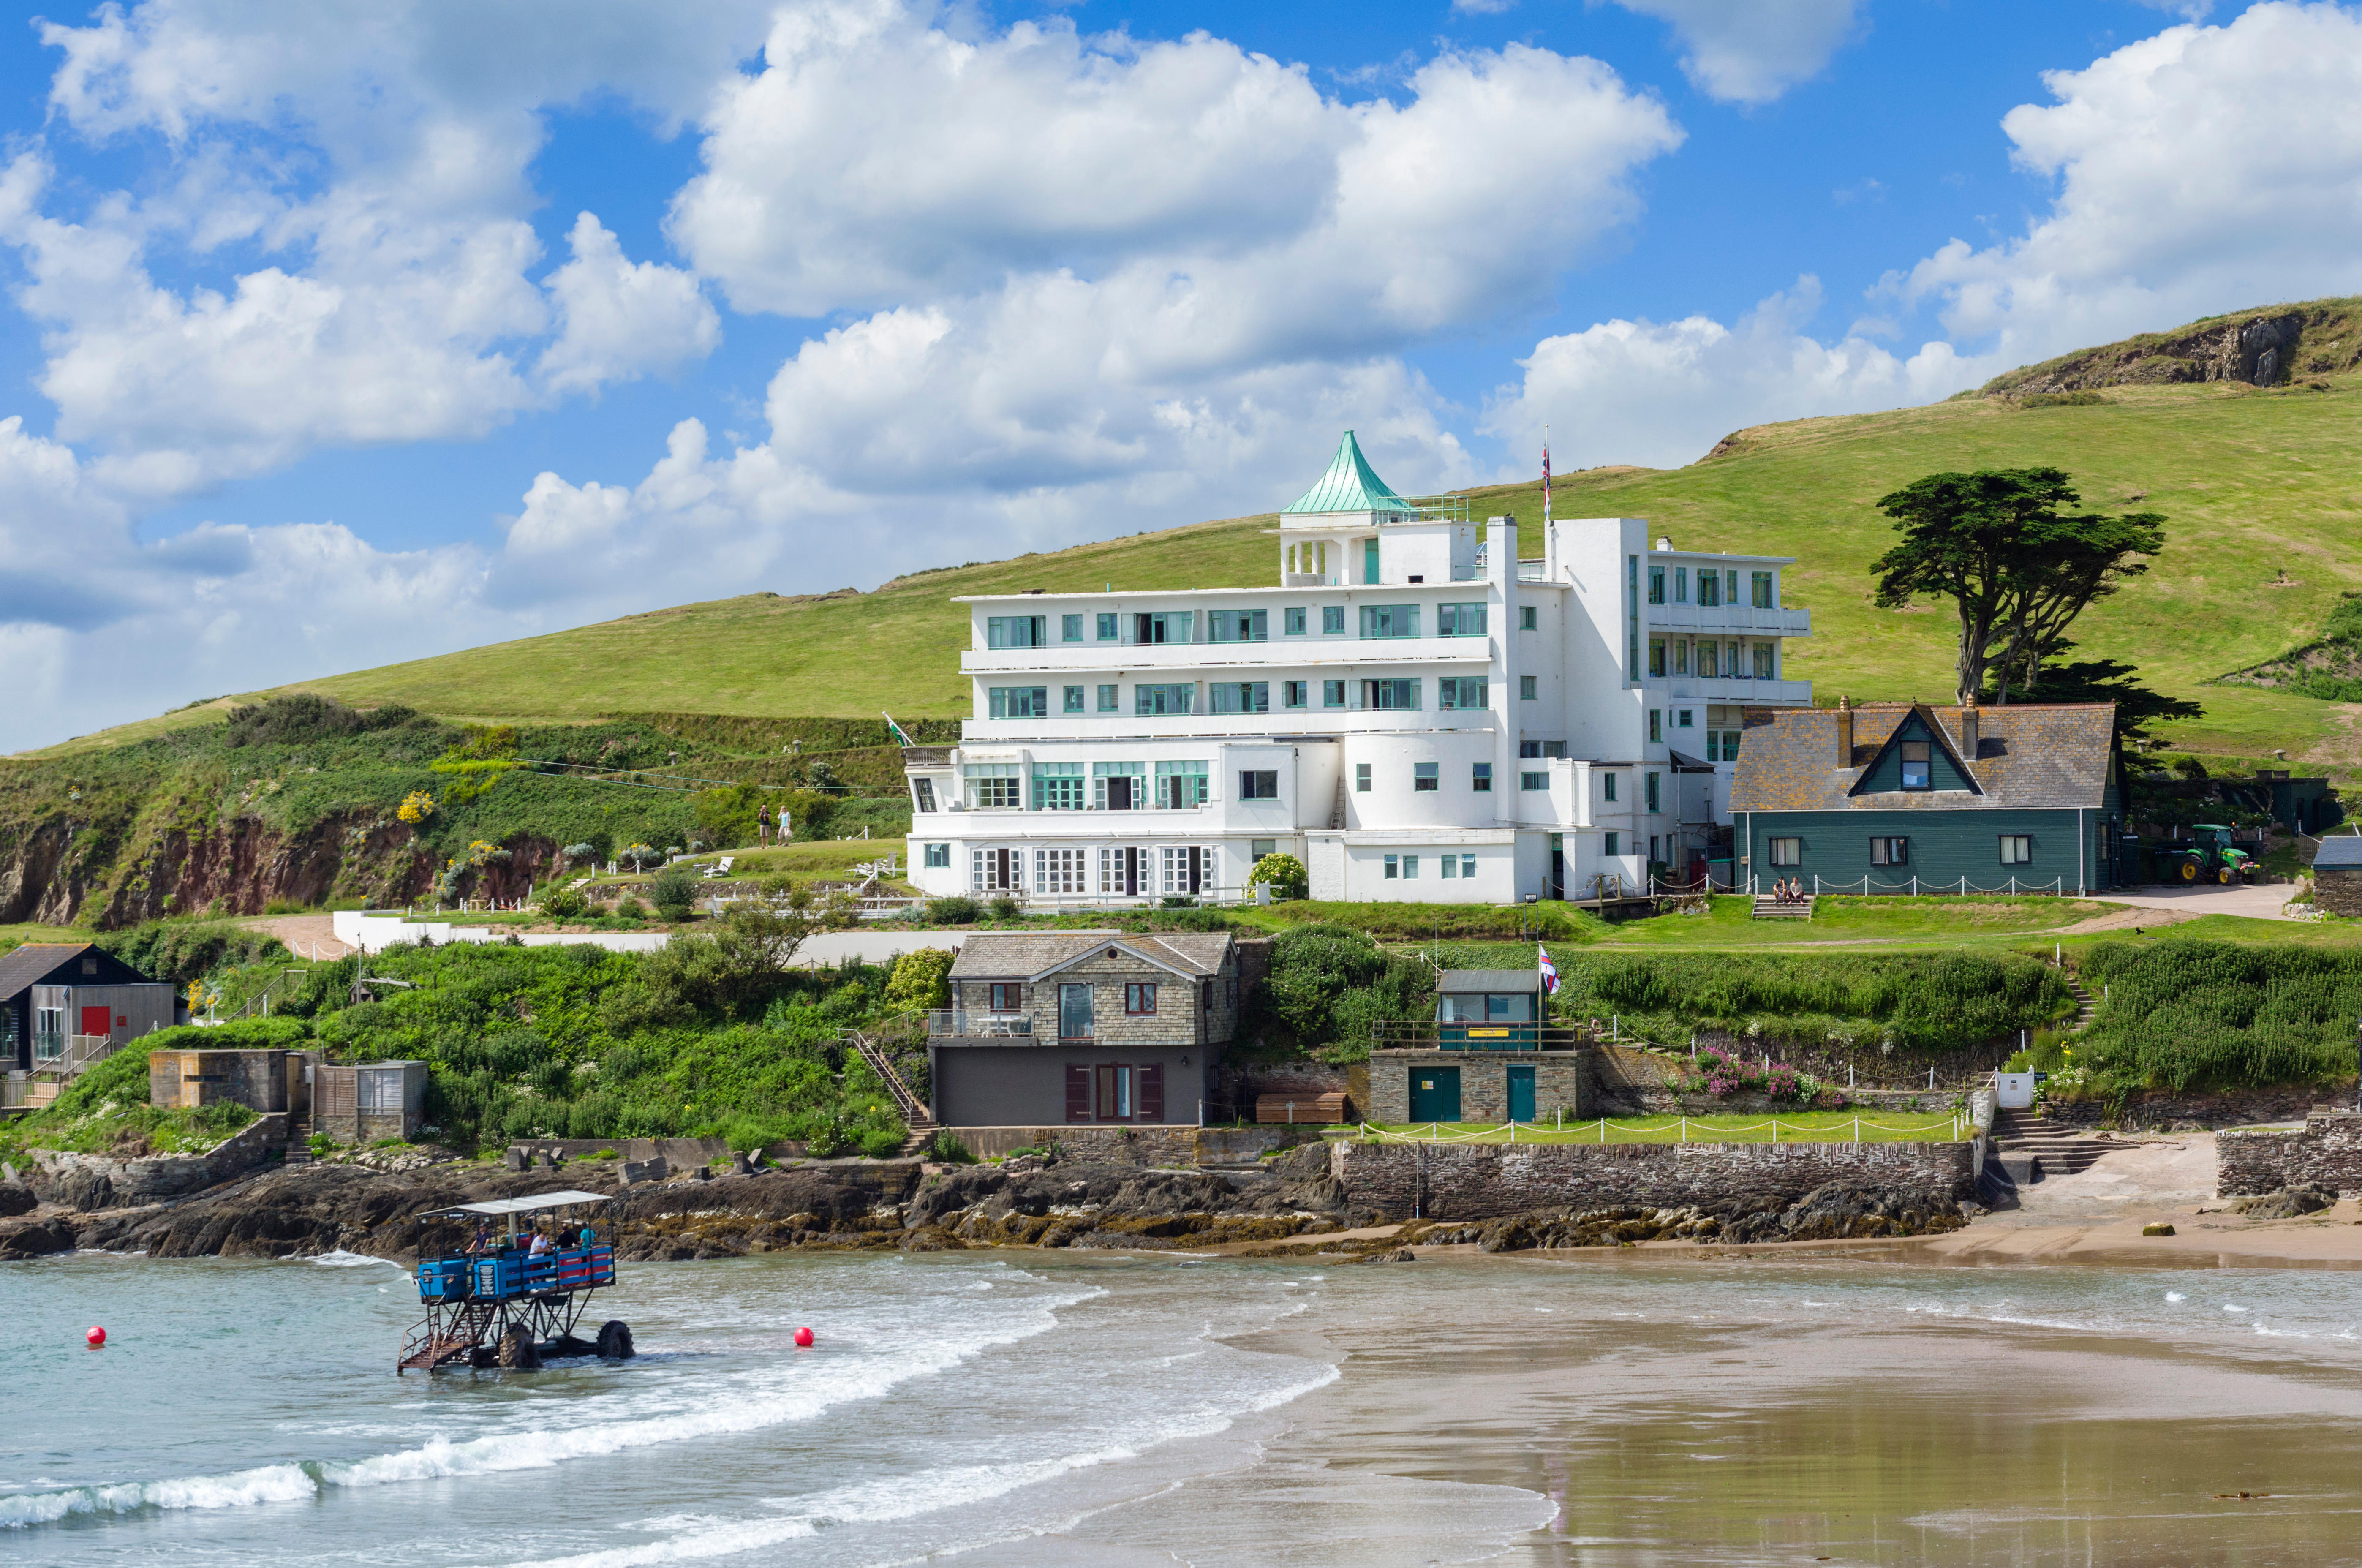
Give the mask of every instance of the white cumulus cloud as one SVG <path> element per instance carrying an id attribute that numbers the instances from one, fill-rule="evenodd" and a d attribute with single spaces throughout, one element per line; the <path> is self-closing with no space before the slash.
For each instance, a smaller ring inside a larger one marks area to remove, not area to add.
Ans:
<path id="1" fill-rule="evenodd" d="M 1773 101 L 1797 83 L 1819 75 L 1838 50 L 1859 33 L 1867 0 L 1615 0 L 1622 8 L 1668 22 L 1683 49 L 1682 69 L 1694 85 L 1716 100 L 1753 106 Z"/>

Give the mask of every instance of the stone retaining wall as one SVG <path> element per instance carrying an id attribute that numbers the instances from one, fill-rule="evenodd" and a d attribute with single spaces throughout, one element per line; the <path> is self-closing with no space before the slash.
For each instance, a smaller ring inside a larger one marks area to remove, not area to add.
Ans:
<path id="1" fill-rule="evenodd" d="M 2218 1196 L 2230 1197 L 2267 1193 L 2302 1184 L 2334 1188 L 2342 1196 L 2362 1195 L 2362 1116 L 2349 1110 L 2315 1107 L 2301 1132 L 2266 1131 L 2225 1132 L 2217 1135 Z"/>
<path id="2" fill-rule="evenodd" d="M 1319 1126 L 1220 1128 L 1145 1126 L 1134 1128 L 1086 1124 L 1054 1126 L 955 1127 L 945 1129 L 979 1159 L 999 1159 L 1020 1148 L 1041 1148 L 1056 1143 L 1065 1157 L 1075 1161 L 1174 1168 L 1253 1164 L 1267 1153 L 1320 1140 Z"/>
<path id="3" fill-rule="evenodd" d="M 2183 1121 L 2209 1128 L 2235 1127 L 2262 1122 L 2294 1121 L 2307 1116 L 2324 1091 L 2320 1086 L 2213 1092 L 2150 1091 L 2126 1097 L 2123 1102 L 2046 1100 L 2042 1115 L 2047 1121 L 2090 1127 L 2111 1121 L 2126 1130 L 2166 1128 Z"/>
<path id="4" fill-rule="evenodd" d="M 80 1210 L 136 1207 L 198 1192 L 248 1171 L 283 1152 L 288 1135 L 288 1116 L 284 1112 L 262 1114 L 247 1127 L 205 1154 L 145 1156 L 127 1160 L 39 1149 L 28 1151 L 34 1167 L 25 1175 L 28 1183 L 40 1200 Z"/>
<path id="5" fill-rule="evenodd" d="M 1374 1143 L 1340 1140 L 1331 1146 L 1330 1169 L 1352 1206 L 1376 1209 L 1391 1219 L 1475 1220 L 1543 1208 L 1684 1207 L 1765 1197 L 1791 1202 L 1829 1181 L 1847 1179 L 1930 1187 L 1961 1199 L 1973 1194 L 1971 1151 L 1968 1143 L 1882 1143 L 1460 1144 Z"/>

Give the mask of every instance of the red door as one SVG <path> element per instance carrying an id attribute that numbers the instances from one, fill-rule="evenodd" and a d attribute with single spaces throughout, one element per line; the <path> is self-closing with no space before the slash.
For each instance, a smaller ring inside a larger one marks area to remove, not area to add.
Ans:
<path id="1" fill-rule="evenodd" d="M 83 1006 L 81 1010 L 81 1032 L 85 1035 L 106 1036 L 111 1034 L 112 1011 L 109 1006 Z"/>

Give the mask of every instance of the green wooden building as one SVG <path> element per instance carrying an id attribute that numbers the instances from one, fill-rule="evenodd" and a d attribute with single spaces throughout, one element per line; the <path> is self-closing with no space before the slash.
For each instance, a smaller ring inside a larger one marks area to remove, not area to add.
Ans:
<path id="1" fill-rule="evenodd" d="M 1791 878 L 1811 893 L 2083 892 L 2113 885 L 2108 852 L 2124 799 L 2113 703 L 1948 707 L 1914 703 L 1749 712 L 1730 797 L 1739 874 L 1762 893 Z"/>

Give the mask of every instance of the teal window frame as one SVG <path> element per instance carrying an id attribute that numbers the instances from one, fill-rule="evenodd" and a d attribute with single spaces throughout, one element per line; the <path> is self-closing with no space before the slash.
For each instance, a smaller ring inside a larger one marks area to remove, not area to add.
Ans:
<path id="1" fill-rule="evenodd" d="M 950 864 L 950 845 L 946 843 L 928 843 L 923 845 L 925 868 L 947 868 Z"/>
<path id="2" fill-rule="evenodd" d="M 1471 788 L 1473 792 L 1493 792 L 1493 764 L 1487 761 L 1472 764 Z"/>
<path id="3" fill-rule="evenodd" d="M 1752 607 L 1759 609 L 1774 609 L 1776 597 L 1774 573 L 1766 569 L 1752 572 Z"/>
<path id="4" fill-rule="evenodd" d="M 1061 616 L 1061 642 L 1078 643 L 1084 641 L 1083 626 L 1085 616 L 1081 613 L 1068 613 Z"/>
<path id="5" fill-rule="evenodd" d="M 1269 683 L 1265 681 L 1208 682 L 1209 713 L 1264 713 L 1269 711 Z"/>
<path id="6" fill-rule="evenodd" d="M 1415 604 L 1363 605 L 1360 622 L 1363 640 L 1399 640 L 1418 638 L 1418 606 Z"/>
<path id="7" fill-rule="evenodd" d="M 1118 683 L 1099 683 L 1097 689 L 1097 711 L 1100 712 L 1120 712 L 1120 687 Z"/>
<path id="8" fill-rule="evenodd" d="M 1238 610 L 1213 610 L 1207 613 L 1207 641 L 1210 643 L 1261 643 L 1268 640 L 1268 610 L 1257 608 Z"/>
<path id="9" fill-rule="evenodd" d="M 1135 631 L 1137 643 L 1143 646 L 1185 646 L 1196 643 L 1196 611 L 1137 613 Z"/>
<path id="10" fill-rule="evenodd" d="M 1105 642 L 1120 640 L 1120 618 L 1119 613 L 1111 612 L 1097 613 L 1096 623 L 1096 640 Z"/>
<path id="11" fill-rule="evenodd" d="M 1649 581 L 1648 602 L 1652 605 L 1663 605 L 1666 602 L 1666 569 L 1662 564 L 1651 563 L 1649 569 Z"/>
<path id="12" fill-rule="evenodd" d="M 1308 629 L 1308 610 L 1302 607 L 1295 607 L 1283 610 L 1283 635 L 1292 636 L 1306 635 Z"/>
<path id="13" fill-rule="evenodd" d="M 1037 763 L 1032 766 L 1032 809 L 1039 811 L 1081 811 L 1086 807 L 1088 783 L 1082 762 Z"/>
<path id="14" fill-rule="evenodd" d="M 1210 782 L 1209 763 L 1200 760 L 1154 763 L 1153 804 L 1167 809 L 1184 809 L 1206 804 L 1209 797 Z"/>
<path id="15" fill-rule="evenodd" d="M 1048 687 L 1044 686 L 988 688 L 988 716 L 993 720 L 1049 717 Z"/>
<path id="16" fill-rule="evenodd" d="M 1614 857 L 1620 856 L 1620 833 L 1613 830 L 1604 832 L 1604 840 L 1603 852 L 1606 856 Z"/>
<path id="17" fill-rule="evenodd" d="M 1047 616 L 1032 615 L 1029 616 L 991 616 L 987 619 L 987 649 L 1015 649 L 1037 647 L 1046 645 Z"/>
<path id="18" fill-rule="evenodd" d="M 1343 635 L 1346 631 L 1346 607 L 1342 605 L 1322 606 L 1322 635 Z"/>
<path id="19" fill-rule="evenodd" d="M 1455 602 L 1438 604 L 1437 633 L 1438 637 L 1462 637 L 1487 635 L 1487 604 L 1483 602 Z"/>
<path id="20" fill-rule="evenodd" d="M 1078 714 L 1087 712 L 1087 686 L 1080 684 L 1069 684 L 1063 687 L 1062 712 Z"/>
<path id="21" fill-rule="evenodd" d="M 1347 707 L 1347 681 L 1341 679 L 1323 679 L 1323 708 L 1341 709 Z"/>
<path id="22" fill-rule="evenodd" d="M 1689 602 L 1689 573 L 1686 566 L 1675 566 L 1673 569 L 1673 602 L 1685 604 Z"/>
<path id="23" fill-rule="evenodd" d="M 1646 810 L 1651 813 L 1661 813 L 1661 773 L 1650 771 L 1645 775 L 1644 789 Z"/>
<path id="24" fill-rule="evenodd" d="M 1364 708 L 1371 711 L 1417 712 L 1422 709 L 1421 679 L 1415 678 L 1383 678 L 1364 679 Z"/>
<path id="25" fill-rule="evenodd" d="M 1382 582 L 1380 540 L 1375 536 L 1368 536 L 1363 539 L 1363 583 L 1368 584 L 1377 584 Z"/>
<path id="26" fill-rule="evenodd" d="M 1665 639 L 1653 637 L 1649 640 L 1649 653 L 1648 674 L 1652 678 L 1661 679 L 1667 675 L 1667 652 Z"/>
<path id="27" fill-rule="evenodd" d="M 1282 682 L 1282 706 L 1286 709 L 1304 709 L 1308 707 L 1309 680 L 1287 680 Z"/>
<path id="28" fill-rule="evenodd" d="M 1356 763 L 1354 791 L 1358 793 L 1367 793 L 1373 790 L 1373 765 L 1369 763 Z"/>
<path id="29" fill-rule="evenodd" d="M 1439 710 L 1473 711 L 1489 707 L 1487 681 L 1482 677 L 1439 677 L 1437 682 Z"/>
<path id="30" fill-rule="evenodd" d="M 1617 774 L 1611 771 L 1602 774 L 1603 790 L 1602 798 L 1605 802 L 1613 803 L 1618 800 Z"/>
<path id="31" fill-rule="evenodd" d="M 1535 605 L 1519 606 L 1519 630 L 1524 631 L 1538 631 L 1538 609 Z"/>
<path id="32" fill-rule="evenodd" d="M 1549 788 L 1549 775 L 1547 771 L 1520 770 L 1520 791 L 1547 791 Z"/>
<path id="33" fill-rule="evenodd" d="M 1416 762 L 1413 766 L 1413 792 L 1440 792 L 1440 764 L 1435 762 Z"/>
<path id="34" fill-rule="evenodd" d="M 1134 686 L 1134 716 L 1187 716 L 1194 712 L 1195 683 L 1139 683 Z"/>
<path id="35" fill-rule="evenodd" d="M 1520 675 L 1519 679 L 1519 696 L 1522 701 L 1538 701 L 1539 677 L 1532 675 Z"/>

